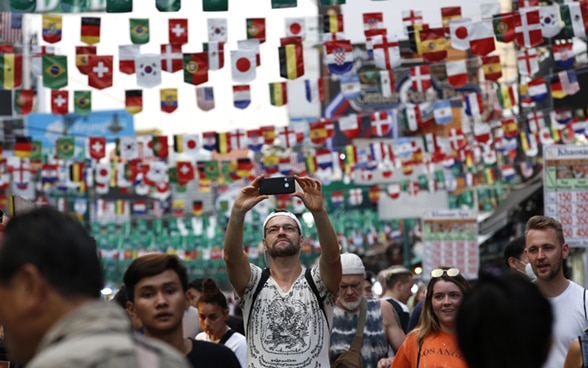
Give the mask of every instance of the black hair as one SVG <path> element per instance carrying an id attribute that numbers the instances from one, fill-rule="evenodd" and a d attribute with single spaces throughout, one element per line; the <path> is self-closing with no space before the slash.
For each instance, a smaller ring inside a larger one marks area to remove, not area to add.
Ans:
<path id="1" fill-rule="evenodd" d="M 188 289 L 192 288 L 201 293 L 202 293 L 203 278 L 196 278 L 192 280 L 191 280 L 188 285 Z"/>
<path id="2" fill-rule="evenodd" d="M 499 275 L 482 273 L 477 283 L 465 296 L 458 310 L 456 318 L 456 328 L 458 343 L 469 368 L 540 368 L 548 357 L 552 328 L 553 315 L 550 303 L 541 293 L 536 285 L 512 273 L 506 272 Z"/>
<path id="3" fill-rule="evenodd" d="M 33 264 L 53 288 L 62 295 L 68 297 L 84 296 L 98 298 L 104 285 L 103 273 L 94 238 L 89 235 L 83 225 L 77 220 L 50 207 L 41 207 L 13 217 L 6 226 L 4 233 L 3 244 L 0 248 L 0 282 L 8 283 L 24 264 Z"/>
<path id="4" fill-rule="evenodd" d="M 213 279 L 208 278 L 203 280 L 202 285 L 202 293 L 198 301 L 198 305 L 204 303 L 216 305 L 220 306 L 223 310 L 228 309 L 228 305 L 226 297 L 218 287 Z"/>
<path id="5" fill-rule="evenodd" d="M 186 292 L 188 288 L 188 276 L 186 267 L 177 255 L 161 254 L 157 254 L 148 254 L 135 259 L 128 267 L 123 276 L 123 281 L 126 286 L 128 299 L 129 301 L 134 302 L 134 293 L 136 285 L 140 282 L 141 279 L 157 275 L 167 270 L 173 270 L 177 274 L 184 292 Z"/>
<path id="6" fill-rule="evenodd" d="M 526 242 L 525 237 L 521 236 L 516 238 L 512 240 L 505 246 L 504 251 L 504 261 L 507 268 L 509 268 L 508 258 L 513 257 L 520 260 L 520 258 L 524 251 Z"/>

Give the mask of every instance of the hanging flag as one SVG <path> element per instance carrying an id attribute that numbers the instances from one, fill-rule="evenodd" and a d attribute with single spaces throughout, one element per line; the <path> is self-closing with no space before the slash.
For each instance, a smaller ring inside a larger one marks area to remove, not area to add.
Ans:
<path id="1" fill-rule="evenodd" d="M 18 115 L 25 115 L 29 114 L 32 110 L 33 106 L 34 90 L 30 89 L 22 90 L 24 89 L 14 90 L 14 112 Z"/>
<path id="2" fill-rule="evenodd" d="M 450 61 L 446 62 L 446 71 L 448 82 L 451 86 L 458 87 L 462 86 L 466 84 L 468 80 L 467 65 L 466 60 L 458 60 L 454 61 Z"/>
<path id="3" fill-rule="evenodd" d="M 419 55 L 421 55 L 423 51 L 423 48 L 420 41 L 420 31 L 430 29 L 429 24 L 419 24 L 408 27 L 408 36 L 410 49 Z"/>
<path id="4" fill-rule="evenodd" d="M 232 81 L 239 83 L 247 83 L 255 80 L 256 76 L 256 56 L 255 52 L 248 50 L 232 50 L 231 53 L 232 75 Z"/>
<path id="5" fill-rule="evenodd" d="M 176 88 L 168 88 L 164 89 L 160 89 L 160 93 L 161 111 L 168 113 L 171 113 L 177 109 L 178 105 L 178 92 Z"/>
<path id="6" fill-rule="evenodd" d="M 518 12 L 509 12 L 511 13 L 494 14 L 492 19 L 493 23 L 493 27 L 496 40 L 504 43 L 508 43 L 514 41 L 516 36 L 515 28 L 520 26 L 521 22 L 521 18 Z"/>
<path id="7" fill-rule="evenodd" d="M 163 44 L 160 46 L 161 54 L 161 66 L 162 70 L 170 73 L 174 73 L 183 69 L 183 65 L 182 44 L 171 45 L 173 44 Z"/>
<path id="8" fill-rule="evenodd" d="M 542 31 L 540 19 L 539 10 L 528 10 L 524 12 L 520 12 L 520 19 L 521 21 L 519 26 L 515 27 L 515 41 L 518 46 L 529 48 L 540 45 L 543 41 Z"/>
<path id="9" fill-rule="evenodd" d="M 511 139 L 517 136 L 518 132 L 518 127 L 517 120 L 514 118 L 506 118 L 501 120 L 501 129 L 502 127 L 503 138 L 510 139 Z"/>
<path id="10" fill-rule="evenodd" d="M 451 45 L 454 49 L 461 50 L 468 50 L 470 47 L 470 30 L 472 22 L 470 18 L 462 18 L 458 19 L 449 21 L 449 30 Z"/>
<path id="11" fill-rule="evenodd" d="M 361 87 L 359 75 L 355 74 L 344 75 L 340 76 L 340 90 L 344 98 L 348 100 L 354 100 L 358 98 L 361 92 Z"/>
<path id="12" fill-rule="evenodd" d="M 22 42 L 22 24 L 23 14 L 20 12 L 14 11 L 12 12 L 0 12 L 0 39 L 11 44 L 16 44 Z"/>
<path id="13" fill-rule="evenodd" d="M 420 10 L 404 10 L 403 9 L 402 14 L 403 28 L 406 35 L 407 33 L 407 29 L 418 24 L 423 24 L 423 20 L 422 11 Z"/>
<path id="14" fill-rule="evenodd" d="M 264 43 L 266 38 L 265 22 L 265 18 L 247 18 L 246 25 L 247 39 L 258 39 L 260 43 Z"/>
<path id="15" fill-rule="evenodd" d="M 500 55 L 494 55 L 492 56 L 486 56 L 482 57 L 482 65 L 485 78 L 488 81 L 496 81 L 502 77 L 502 70 L 500 60 Z"/>
<path id="16" fill-rule="evenodd" d="M 560 13 L 566 34 L 569 38 L 578 37 L 576 38 L 587 39 L 586 29 L 588 26 L 588 4 L 583 2 L 568 2 L 568 3 L 559 5 Z"/>
<path id="17" fill-rule="evenodd" d="M 247 143 L 249 150 L 253 151 L 254 152 L 260 152 L 263 146 L 264 142 L 263 134 L 261 129 L 251 129 L 246 131 L 247 137 L 248 143 Z"/>
<path id="18" fill-rule="evenodd" d="M 228 9 L 228 0 L 203 0 L 203 11 L 208 12 L 227 11 Z"/>
<path id="19" fill-rule="evenodd" d="M 57 89 L 65 87 L 68 85 L 67 60 L 67 56 L 51 55 L 42 55 L 43 75 L 43 86 L 47 88 L 53 89 Z"/>
<path id="20" fill-rule="evenodd" d="M 247 135 L 245 129 L 238 128 L 236 129 L 232 129 L 228 134 L 229 145 L 232 150 L 240 150 L 247 149 Z"/>
<path id="21" fill-rule="evenodd" d="M 233 99 L 235 108 L 243 109 L 247 108 L 250 104 L 251 100 L 250 85 L 233 85 Z"/>
<path id="22" fill-rule="evenodd" d="M 273 83 L 269 83 L 270 99 L 270 104 L 274 106 L 282 106 L 287 104 L 287 90 L 285 82 L 275 82 Z"/>
<path id="23" fill-rule="evenodd" d="M 182 135 L 174 135 L 174 151 L 178 153 L 183 153 L 190 156 L 197 155 L 200 148 L 200 140 L 198 135 L 194 134 L 184 134 Z"/>
<path id="24" fill-rule="evenodd" d="M 395 93 L 396 85 L 395 79 L 395 75 L 393 70 L 380 70 L 377 76 L 377 85 L 379 93 L 384 97 L 391 97 Z"/>
<path id="25" fill-rule="evenodd" d="M 305 97 L 308 102 L 319 101 L 323 101 L 324 97 L 324 83 L 322 77 L 317 78 L 319 79 L 313 80 L 308 80 L 308 79 L 304 81 L 305 85 Z"/>
<path id="26" fill-rule="evenodd" d="M 135 62 L 135 67 L 137 79 L 137 85 L 140 87 L 151 88 L 157 86 L 161 83 L 161 64 L 160 55 L 156 54 L 143 54 L 141 55 L 137 55 Z"/>
<path id="27" fill-rule="evenodd" d="M 250 51 L 255 53 L 256 64 L 255 65 L 256 67 L 261 65 L 260 52 L 260 43 L 259 39 L 248 39 L 244 40 L 238 40 L 237 43 L 237 49 L 239 50 Z M 299 37 L 294 39 L 299 40 Z"/>
<path id="28" fill-rule="evenodd" d="M 301 41 L 295 42 L 297 38 L 288 38 L 286 41 L 283 37 L 281 40 L 281 45 L 278 49 L 279 54 L 280 72 L 281 77 L 292 80 L 300 77 L 304 75 L 304 68 L 303 47 Z"/>
<path id="29" fill-rule="evenodd" d="M 349 140 L 353 140 L 358 136 L 362 129 L 361 122 L 361 118 L 356 114 L 352 114 L 340 117 L 338 120 L 339 125 L 339 129 Z"/>
<path id="30" fill-rule="evenodd" d="M 149 18 L 129 18 L 130 30 L 130 36 L 132 44 L 144 44 L 148 43 L 150 39 L 149 24 Z"/>
<path id="31" fill-rule="evenodd" d="M 112 86 L 113 82 L 113 70 L 112 72 L 113 64 L 113 56 L 88 55 L 88 82 L 89 86 L 99 89 L 107 88 Z"/>
<path id="32" fill-rule="evenodd" d="M 278 139 L 279 137 L 280 144 L 286 148 L 290 148 L 299 143 L 304 139 L 304 133 L 299 134 L 295 130 L 288 126 L 284 126 L 277 129 Z"/>
<path id="33" fill-rule="evenodd" d="M 533 111 L 528 113 L 527 114 L 527 124 L 529 128 L 530 131 L 534 134 L 538 134 L 542 128 L 546 125 L 545 123 L 545 119 L 544 115 L 542 111 Z"/>
<path id="34" fill-rule="evenodd" d="M 373 40 L 372 38 L 376 36 L 387 36 L 387 31 L 386 27 L 381 29 L 370 29 L 364 30 L 365 42 L 365 46 L 367 53 L 367 55 L 369 59 L 373 59 Z M 395 35 L 394 35 L 390 37 L 392 38 L 397 36 Z M 342 40 L 345 37 L 341 37 Z"/>
<path id="35" fill-rule="evenodd" d="M 142 111 L 143 107 L 142 90 L 125 90 L 125 110 L 131 114 L 136 114 Z"/>
<path id="36" fill-rule="evenodd" d="M 203 51 L 208 54 L 208 70 L 219 70 L 223 68 L 224 64 L 224 43 L 221 41 L 211 41 L 203 44 Z"/>
<path id="37" fill-rule="evenodd" d="M 74 152 L 75 142 L 74 137 L 66 136 L 68 137 L 58 137 L 56 141 L 56 154 L 57 158 L 66 160 L 74 157 Z"/>
<path id="38" fill-rule="evenodd" d="M 339 75 L 349 72 L 353 66 L 353 52 L 351 42 L 347 40 L 342 40 L 340 41 L 330 41 L 324 43 L 325 51 L 325 62 L 326 62 L 330 73 Z"/>
<path id="39" fill-rule="evenodd" d="M 74 112 L 79 115 L 88 115 L 91 111 L 91 91 L 74 91 Z"/>
<path id="40" fill-rule="evenodd" d="M 552 47 L 553 56 L 556 66 L 563 69 L 567 69 L 571 67 L 575 62 L 575 56 L 573 50 L 573 40 L 556 40 Z"/>
<path id="41" fill-rule="evenodd" d="M 404 116 L 407 126 L 410 131 L 417 131 L 419 126 L 422 124 L 422 118 L 419 104 L 414 105 L 407 105 L 404 111 Z"/>
<path id="42" fill-rule="evenodd" d="M 452 111 L 451 107 L 451 103 L 449 99 L 443 99 L 445 100 L 440 100 L 433 102 L 433 110 L 435 122 L 440 125 L 445 125 L 453 121 Z"/>
<path id="43" fill-rule="evenodd" d="M 446 33 L 449 33 L 449 25 L 451 21 L 457 20 L 462 18 L 461 10 L 461 6 L 451 6 L 449 7 L 441 7 L 441 11 L 442 27 L 445 29 Z"/>
<path id="44" fill-rule="evenodd" d="M 328 135 L 326 127 L 324 122 L 320 120 L 314 121 L 316 122 L 309 123 L 309 134 L 311 142 L 317 145 L 324 145 L 328 139 Z"/>
<path id="45" fill-rule="evenodd" d="M 15 136 L 14 151 L 14 156 L 21 158 L 30 158 L 32 154 L 32 138 L 29 136 Z"/>
<path id="46" fill-rule="evenodd" d="M 32 45 L 31 47 L 32 65 L 31 69 L 34 76 L 37 77 L 42 76 L 43 72 L 42 65 L 42 55 L 55 55 L 55 46 L 46 46 Z"/>
<path id="47" fill-rule="evenodd" d="M 0 86 L 4 89 L 14 89 L 21 86 L 22 82 L 22 54 L 5 53 L 0 55 Z"/>
<path id="48" fill-rule="evenodd" d="M 207 22 L 208 26 L 208 41 L 218 41 L 222 42 L 226 44 L 228 32 L 227 31 L 227 18 L 209 18 Z"/>
<path id="49" fill-rule="evenodd" d="M 273 145 L 275 141 L 276 135 L 276 133 L 275 126 L 271 125 L 269 126 L 262 126 L 260 127 L 264 140 L 264 144 L 271 145 Z"/>
<path id="50" fill-rule="evenodd" d="M 62 37 L 62 16 L 54 14 L 43 14 L 42 19 L 42 36 L 43 40 L 49 43 L 56 43 L 61 41 Z"/>
<path id="51" fill-rule="evenodd" d="M 213 87 L 198 87 L 196 89 L 197 105 L 201 110 L 206 111 L 212 110 L 215 106 L 214 93 Z"/>
<path id="52" fill-rule="evenodd" d="M 450 147 L 455 151 L 461 151 L 466 147 L 468 143 L 466 137 L 465 137 L 461 128 L 451 128 L 449 131 L 448 136 Z"/>
<path id="53" fill-rule="evenodd" d="M 69 167 L 69 178 L 71 182 L 76 183 L 80 183 L 84 181 L 85 181 L 84 169 L 85 163 L 83 162 L 73 162 Z"/>
<path id="54" fill-rule="evenodd" d="M 514 91 L 514 89 L 512 85 L 508 86 L 500 86 L 500 88 L 496 90 L 498 102 L 502 109 L 511 109 L 517 105 L 516 98 Z"/>
<path id="55" fill-rule="evenodd" d="M 97 17 L 81 17 L 81 31 L 80 40 L 84 43 L 91 45 L 98 43 L 100 39 L 101 18 Z"/>
<path id="56" fill-rule="evenodd" d="M 379 29 L 384 27 L 383 18 L 383 13 L 381 12 L 372 12 L 370 13 L 363 13 L 362 17 L 363 19 L 364 30 L 375 29 Z"/>
<path id="57" fill-rule="evenodd" d="M 131 161 L 138 158 L 138 149 L 137 138 L 129 136 L 130 137 L 122 137 L 118 138 L 117 145 L 117 153 L 123 160 Z"/>
<path id="58" fill-rule="evenodd" d="M 472 22 L 470 30 L 470 50 L 472 54 L 480 56 L 484 56 L 495 50 L 494 31 L 493 33 L 492 23 L 489 21 L 481 21 L 477 22 Z"/>
<path id="59" fill-rule="evenodd" d="M 322 33 L 331 33 L 344 32 L 343 14 L 326 14 L 322 16 L 323 22 Z"/>
<path id="60" fill-rule="evenodd" d="M 164 135 L 163 136 L 159 135 L 160 136 L 152 136 L 150 143 L 151 148 L 155 157 L 162 159 L 167 159 L 169 151 L 168 142 L 168 137 Z"/>
<path id="61" fill-rule="evenodd" d="M 422 56 L 424 61 L 427 62 L 432 63 L 441 61 L 447 58 L 447 49 L 445 35 L 445 30 L 442 28 L 430 28 L 419 31 L 420 42 L 422 49 Z"/>
<path id="62" fill-rule="evenodd" d="M 135 74 L 135 61 L 136 55 L 140 55 L 140 45 L 130 44 L 132 45 L 119 45 L 119 68 L 120 72 L 127 74 Z"/>
<path id="63" fill-rule="evenodd" d="M 377 68 L 389 70 L 400 66 L 401 62 L 399 43 L 395 35 L 389 37 L 385 35 L 374 35 L 371 39 L 374 63 Z"/>
<path id="64" fill-rule="evenodd" d="M 169 18 L 168 21 L 168 36 L 169 44 L 176 45 L 182 45 L 188 43 L 188 20 L 185 18 L 177 19 Z"/>
<path id="65" fill-rule="evenodd" d="M 68 99 L 69 95 L 67 90 L 51 90 L 51 112 L 56 115 L 64 115 L 68 113 Z"/>
<path id="66" fill-rule="evenodd" d="M 180 10 L 181 6 L 181 0 L 155 0 L 156 2 L 156 7 L 158 11 L 163 12 L 177 12 Z"/>
<path id="67" fill-rule="evenodd" d="M 554 79 L 556 80 L 551 81 L 550 85 L 551 95 L 553 98 L 560 99 L 566 97 L 566 94 L 563 90 L 560 82 L 558 79 Z"/>
<path id="68" fill-rule="evenodd" d="M 393 123 L 392 118 L 392 114 L 388 111 L 378 111 L 370 114 L 370 118 L 371 134 L 374 136 L 382 137 L 390 134 L 392 123 Z"/>
<path id="69" fill-rule="evenodd" d="M 483 113 L 483 104 L 482 95 L 479 93 L 469 93 L 463 97 L 464 102 L 465 106 L 464 112 L 469 116 L 473 116 L 480 117 Z"/>
<path id="70" fill-rule="evenodd" d="M 519 73 L 523 75 L 532 76 L 539 71 L 539 65 L 537 55 L 537 50 L 534 48 L 530 48 L 528 49 L 523 49 L 518 51 L 517 56 L 518 63 Z"/>
<path id="71" fill-rule="evenodd" d="M 208 81 L 208 55 L 205 51 L 201 53 L 185 54 L 183 55 L 184 69 L 184 82 L 189 84 L 198 85 L 204 83 Z"/>
<path id="72" fill-rule="evenodd" d="M 293 18 L 285 17 L 286 37 L 300 37 L 303 41 L 306 35 L 305 22 L 305 18 L 299 17 Z"/>
<path id="73" fill-rule="evenodd" d="M 555 36 L 559 34 L 561 29 L 559 17 L 558 13 L 558 5 L 546 5 L 539 8 L 540 21 L 542 36 L 546 38 L 550 38 Z"/>
<path id="74" fill-rule="evenodd" d="M 76 66 L 81 74 L 87 75 L 89 70 L 88 63 L 88 55 L 96 55 L 96 46 L 76 46 Z"/>
<path id="75" fill-rule="evenodd" d="M 271 2 L 272 6 L 272 9 L 288 8 L 297 7 L 297 0 L 272 0 Z"/>
<path id="76" fill-rule="evenodd" d="M 531 99 L 535 102 L 540 102 L 548 97 L 548 90 L 544 78 L 537 78 L 532 80 L 528 84 L 528 92 Z"/>
<path id="77" fill-rule="evenodd" d="M 133 8 L 133 4 L 132 0 L 106 0 L 106 12 L 109 13 L 117 13 L 132 12 Z"/>
<path id="78" fill-rule="evenodd" d="M 99 160 L 105 157 L 106 153 L 106 137 L 88 137 L 87 141 L 88 145 L 87 151 L 90 159 Z"/>
<path id="79" fill-rule="evenodd" d="M 419 66 L 410 67 L 410 75 L 411 83 L 413 90 L 420 92 L 426 92 L 432 85 L 430 70 L 428 65 L 423 65 Z"/>
<path id="80" fill-rule="evenodd" d="M 569 70 L 565 70 L 558 73 L 559 80 L 560 80 L 563 91 L 568 95 L 574 95 L 580 90 L 580 86 L 578 81 L 576 72 L 573 68 Z"/>

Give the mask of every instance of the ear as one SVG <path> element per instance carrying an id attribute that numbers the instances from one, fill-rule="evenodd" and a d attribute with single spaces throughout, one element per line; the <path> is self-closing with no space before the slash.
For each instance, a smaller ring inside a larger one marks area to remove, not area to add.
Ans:
<path id="1" fill-rule="evenodd" d="M 507 261 L 509 266 L 509 267 L 514 268 L 516 268 L 516 260 L 513 256 L 509 257 Z"/>
<path id="2" fill-rule="evenodd" d="M 126 310 L 132 318 L 135 318 L 140 319 L 136 314 L 135 308 L 134 307 L 134 303 L 130 301 L 127 301 L 125 307 Z"/>
<path id="3" fill-rule="evenodd" d="M 567 242 L 562 245 L 562 259 L 567 259 L 569 254 L 569 246 Z"/>
<path id="4" fill-rule="evenodd" d="M 37 267 L 31 264 L 25 264 L 17 271 L 10 282 L 14 291 L 13 298 L 16 303 L 15 305 L 24 312 L 29 312 L 37 313 L 42 312 L 41 309 L 47 308 L 45 303 L 52 289 L 40 272 Z"/>

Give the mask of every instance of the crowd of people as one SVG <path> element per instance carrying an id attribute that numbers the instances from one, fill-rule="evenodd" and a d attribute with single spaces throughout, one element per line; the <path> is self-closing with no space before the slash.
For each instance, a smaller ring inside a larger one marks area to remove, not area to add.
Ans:
<path id="1" fill-rule="evenodd" d="M 300 190 L 292 194 L 300 199 L 313 218 L 322 252 L 314 265 L 305 268 L 299 258 L 304 236 L 299 218 L 289 211 L 275 210 L 263 222 L 262 244 L 268 267 L 263 269 L 251 263 L 243 246 L 244 223 L 248 212 L 269 196 L 259 194 L 261 175 L 242 188 L 234 200 L 225 233 L 224 260 L 237 305 L 232 307 L 213 279 L 189 280 L 185 265 L 177 255 L 154 253 L 135 258 L 123 275 L 122 285 L 111 302 L 102 300 L 103 274 L 95 242 L 80 222 L 47 206 L 8 218 L 3 216 L 0 239 L 0 362 L 11 360 L 9 367 L 165 367 L 316 367 L 431 368 L 439 367 L 466 368 L 573 368 L 585 366 L 588 319 L 586 289 L 565 277 L 564 262 L 569 252 L 561 224 L 551 217 L 535 216 L 528 220 L 524 237 L 515 239 L 505 247 L 505 273 L 481 273 L 477 280 L 466 280 L 458 268 L 443 264 L 424 277 L 428 282 L 416 286 L 412 271 L 399 265 L 388 268 L 379 273 L 383 293 L 374 295 L 374 275 L 368 274 L 359 255 L 340 252 L 337 237 L 326 211 L 321 181 L 307 177 L 295 177 Z"/>

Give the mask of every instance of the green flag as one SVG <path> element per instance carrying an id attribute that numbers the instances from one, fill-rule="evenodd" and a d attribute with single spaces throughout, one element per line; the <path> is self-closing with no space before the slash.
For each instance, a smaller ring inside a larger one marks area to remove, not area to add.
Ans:
<path id="1" fill-rule="evenodd" d="M 228 0 L 203 0 L 203 11 L 212 11 L 210 12 L 219 11 L 228 11 Z"/>
<path id="2" fill-rule="evenodd" d="M 91 111 L 91 91 L 74 91 L 74 113 L 81 115 L 88 115 Z"/>
<path id="3" fill-rule="evenodd" d="M 74 157 L 74 146 L 75 142 L 73 137 L 59 137 L 56 142 L 57 146 L 56 149 L 58 159 L 70 159 Z"/>
<path id="4" fill-rule="evenodd" d="M 37 2 L 36 0 L 10 0 L 10 10 L 11 12 L 20 13 L 31 13 L 35 12 L 36 8 Z M 3 9 L 1 10 L 5 11 L 8 9 Z"/>
<path id="5" fill-rule="evenodd" d="M 144 44 L 148 43 L 150 38 L 149 25 L 149 19 L 145 18 L 130 18 L 130 37 L 133 44 Z"/>
<path id="6" fill-rule="evenodd" d="M 272 8 L 276 9 L 277 8 L 286 8 L 297 7 L 297 0 L 273 0 L 271 1 L 272 5 Z"/>
<path id="7" fill-rule="evenodd" d="M 52 89 L 59 89 L 68 86 L 67 57 L 68 56 L 54 55 L 43 55 L 42 58 L 43 82 L 43 86 Z"/>
<path id="8" fill-rule="evenodd" d="M 43 157 L 42 152 L 42 141 L 41 141 L 36 140 L 32 142 L 32 151 L 30 159 L 32 161 L 41 161 Z"/>
<path id="9" fill-rule="evenodd" d="M 106 12 L 111 13 L 132 12 L 133 8 L 133 4 L 132 0 L 106 0 Z"/>
<path id="10" fill-rule="evenodd" d="M 328 6 L 341 5 L 346 3 L 346 0 L 320 0 L 320 6 Z"/>
<path id="11" fill-rule="evenodd" d="M 156 0 L 156 5 L 157 9 L 161 12 L 176 12 L 180 10 L 181 6 L 181 0 Z"/>

